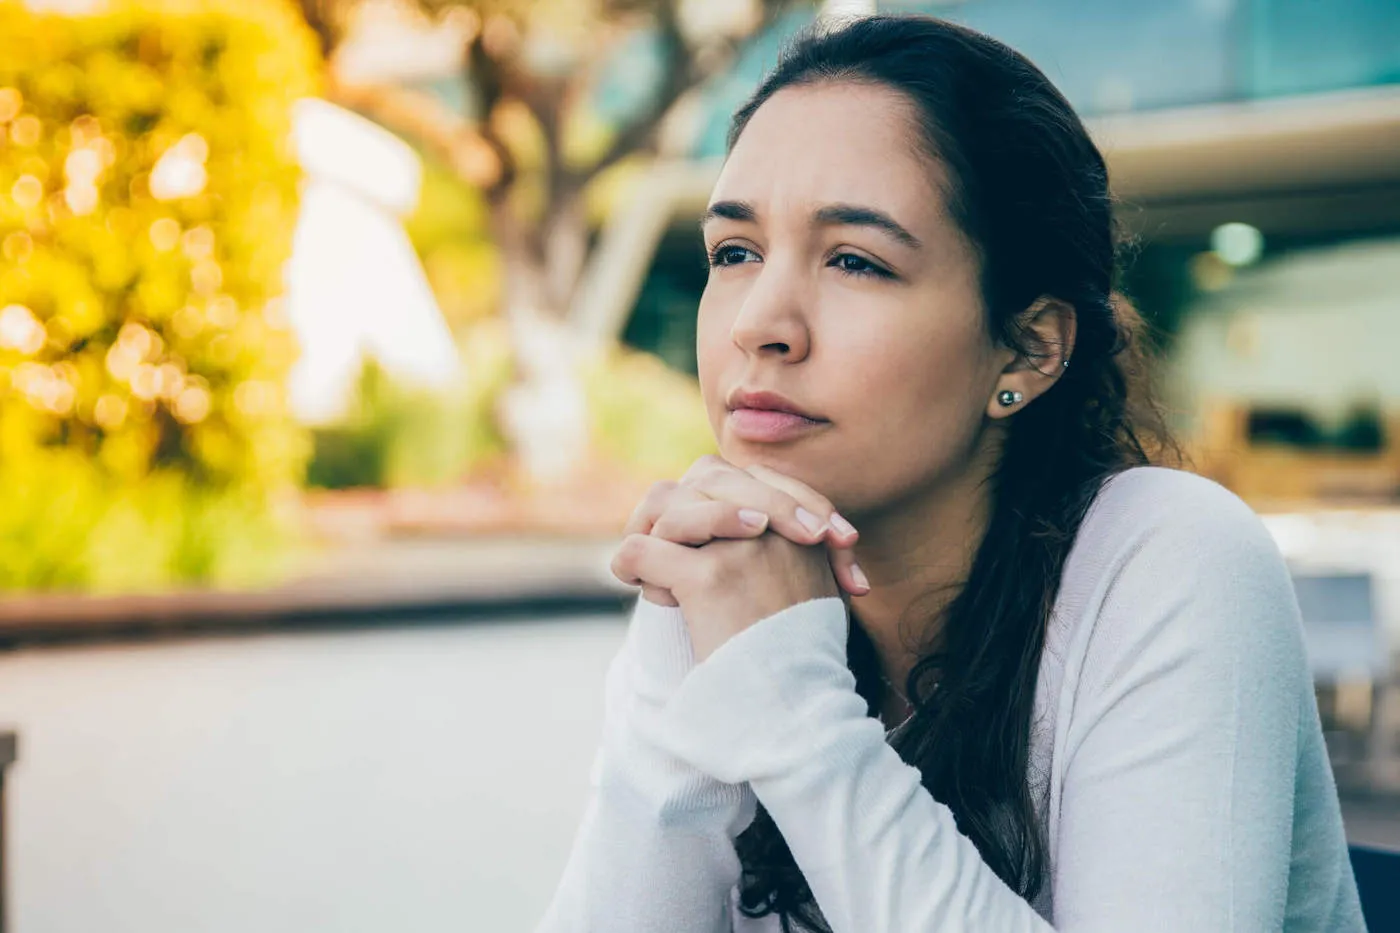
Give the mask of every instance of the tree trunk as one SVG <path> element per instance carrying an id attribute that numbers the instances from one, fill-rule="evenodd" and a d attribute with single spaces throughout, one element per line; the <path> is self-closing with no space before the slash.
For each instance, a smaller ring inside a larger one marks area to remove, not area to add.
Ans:
<path id="1" fill-rule="evenodd" d="M 541 484 L 556 484 L 568 478 L 589 455 L 588 410 L 578 366 L 583 343 L 567 314 L 589 253 L 583 193 L 586 178 L 551 174 L 546 217 L 537 222 L 525 222 L 512 206 L 513 172 L 502 172 L 510 154 L 495 150 L 496 145 L 465 124 L 461 118 L 427 95 L 396 88 L 335 86 L 335 97 L 419 142 L 453 168 L 461 178 L 483 189 L 489 206 L 489 226 L 504 267 L 504 311 L 510 328 L 518 377 L 499 402 L 497 413 L 503 430 L 528 479 Z"/>
<path id="2" fill-rule="evenodd" d="M 578 196 L 568 198 L 534 236 L 520 229 L 504 203 L 494 206 L 491 213 L 493 233 L 502 252 L 505 277 L 505 308 L 517 366 L 516 379 L 499 400 L 497 411 L 503 431 L 528 481 L 542 486 L 566 482 L 590 456 L 588 408 L 579 366 L 581 343 L 566 314 L 586 253 L 587 230 Z"/>

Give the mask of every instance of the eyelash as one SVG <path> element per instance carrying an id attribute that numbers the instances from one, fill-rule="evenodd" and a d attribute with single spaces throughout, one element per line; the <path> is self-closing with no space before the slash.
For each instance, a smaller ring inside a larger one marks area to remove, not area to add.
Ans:
<path id="1" fill-rule="evenodd" d="M 836 266 L 843 274 L 859 278 L 871 277 L 886 279 L 894 279 L 894 274 L 871 261 L 854 253 L 842 252 L 834 255 L 830 264 Z M 722 257 L 731 251 L 737 250 L 753 254 L 751 249 L 733 244 L 723 244 L 708 252 L 708 266 L 712 268 L 743 264 L 741 263 L 727 263 L 722 261 Z M 844 267 L 842 259 L 854 259 L 865 267 L 855 270 Z"/>

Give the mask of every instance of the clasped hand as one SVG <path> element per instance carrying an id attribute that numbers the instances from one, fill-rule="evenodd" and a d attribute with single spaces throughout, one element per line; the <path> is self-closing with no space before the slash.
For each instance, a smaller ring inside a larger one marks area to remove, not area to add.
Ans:
<path id="1" fill-rule="evenodd" d="M 863 595 L 870 589 L 851 552 L 858 535 L 825 498 L 800 481 L 760 465 L 741 469 L 715 455 L 698 459 L 681 480 L 655 483 L 628 521 L 624 539 L 610 564 L 613 574 L 627 584 L 642 586 L 642 597 L 660 605 L 679 606 L 686 621 L 697 664 L 729 639 L 769 615 L 811 599 L 842 594 Z"/>

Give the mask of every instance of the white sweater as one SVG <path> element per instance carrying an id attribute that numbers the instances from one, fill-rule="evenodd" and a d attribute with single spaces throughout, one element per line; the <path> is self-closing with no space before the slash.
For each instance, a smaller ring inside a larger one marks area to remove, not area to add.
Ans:
<path id="1" fill-rule="evenodd" d="M 752 820 L 756 797 L 773 816 L 834 933 L 1073 931 L 1359 931 L 1364 927 L 1304 651 L 1299 614 L 1286 567 L 1265 528 L 1245 504 L 1220 486 L 1184 471 L 1134 468 L 1108 481 L 1093 504 L 1068 557 L 1039 668 L 1028 780 L 1048 839 L 1049 875 L 1034 906 L 1005 886 L 891 746 L 880 721 L 869 716 L 845 661 L 849 619 L 840 598 L 819 598 L 785 609 L 744 630 L 695 666 L 681 612 L 640 600 L 606 680 L 603 738 L 591 773 L 593 792 L 560 885 L 537 933 L 777 933 L 777 916 L 751 920 L 736 911 L 739 865 L 732 840 Z"/>

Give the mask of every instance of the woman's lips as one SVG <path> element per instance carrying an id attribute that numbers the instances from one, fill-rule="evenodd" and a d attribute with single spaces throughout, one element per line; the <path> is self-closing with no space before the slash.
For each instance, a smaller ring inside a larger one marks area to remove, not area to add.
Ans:
<path id="1" fill-rule="evenodd" d="M 825 426 L 831 422 L 810 419 L 793 413 L 763 409 L 739 408 L 729 412 L 728 421 L 731 431 L 742 440 L 757 442 L 777 442 L 790 440 Z"/>

